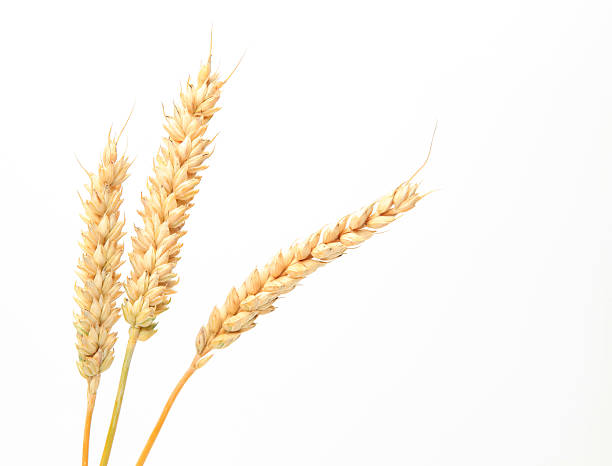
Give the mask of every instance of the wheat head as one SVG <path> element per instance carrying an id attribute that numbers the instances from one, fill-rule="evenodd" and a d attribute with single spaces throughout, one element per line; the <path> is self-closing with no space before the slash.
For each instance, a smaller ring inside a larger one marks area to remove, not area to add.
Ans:
<path id="1" fill-rule="evenodd" d="M 254 269 L 240 287 L 231 289 L 223 305 L 212 310 L 207 324 L 200 329 L 196 339 L 196 357 L 194 361 L 195 367 L 200 368 L 212 357 L 211 350 L 225 348 L 238 339 L 241 334 L 253 328 L 257 317 L 273 311 L 278 297 L 293 290 L 301 280 L 319 268 L 343 255 L 349 248 L 357 246 L 373 236 L 376 231 L 390 224 L 402 214 L 413 208 L 418 201 L 425 196 L 417 192 L 418 184 L 412 183 L 412 178 L 400 185 L 392 192 L 352 214 L 346 215 L 334 224 L 324 227 L 313 233 L 304 240 L 296 242 L 288 249 L 279 251 L 266 266 Z"/>
<path id="2" fill-rule="evenodd" d="M 81 216 L 87 227 L 82 233 L 82 240 L 80 244 L 82 255 L 77 264 L 77 274 L 83 284 L 75 284 L 75 300 L 81 311 L 74 316 L 74 325 L 77 331 L 78 368 L 81 375 L 88 380 L 89 393 L 95 395 L 99 384 L 100 374 L 110 366 L 114 357 L 113 347 L 118 335 L 110 330 L 119 318 L 119 309 L 115 303 L 121 292 L 120 276 L 118 269 L 122 263 L 123 245 L 119 242 L 124 235 L 123 231 L 124 221 L 120 220 L 120 207 L 122 203 L 122 183 L 127 179 L 130 163 L 125 156 L 117 158 L 117 139 L 113 139 L 109 134 L 97 173 L 88 173 L 90 181 L 86 186 L 89 196 L 86 200 L 81 199 L 84 211 Z"/>
<path id="3" fill-rule="evenodd" d="M 174 113 L 165 116 L 164 127 L 167 133 L 154 164 L 154 175 L 148 179 L 148 196 L 142 196 L 143 209 L 139 213 L 144 224 L 143 228 L 136 228 L 136 233 L 132 240 L 133 250 L 129 255 L 132 269 L 125 285 L 127 299 L 123 305 L 123 316 L 133 329 L 138 329 L 138 340 L 146 340 L 155 333 L 156 317 L 167 309 L 178 278 L 174 270 L 179 258 L 181 246 L 180 239 L 185 233 L 184 226 L 201 178 L 198 174 L 208 168 L 204 163 L 213 152 L 207 149 L 212 141 L 205 136 L 209 121 L 219 109 L 216 105 L 220 97 L 220 90 L 227 80 L 220 80 L 218 74 L 211 71 L 211 55 L 199 71 L 196 82 L 187 81 L 186 88 L 180 92 L 180 102 L 174 105 Z"/>

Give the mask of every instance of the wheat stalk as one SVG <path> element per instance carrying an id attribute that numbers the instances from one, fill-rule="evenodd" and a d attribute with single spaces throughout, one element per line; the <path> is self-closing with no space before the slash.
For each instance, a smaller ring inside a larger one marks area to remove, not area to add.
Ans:
<path id="1" fill-rule="evenodd" d="M 167 133 L 154 163 L 153 174 L 148 181 L 148 196 L 142 196 L 143 208 L 139 213 L 144 224 L 142 228 L 136 228 L 136 233 L 132 240 L 133 250 L 129 255 L 132 269 L 125 285 L 127 298 L 122 307 L 124 318 L 130 325 L 129 337 L 113 413 L 100 466 L 108 464 L 130 364 L 137 341 L 149 339 L 155 332 L 157 316 L 168 309 L 171 294 L 178 280 L 174 270 L 179 258 L 181 246 L 180 239 L 185 233 L 184 226 L 201 178 L 198 174 L 208 167 L 203 163 L 213 154 L 208 148 L 212 140 L 205 137 L 209 121 L 219 109 L 216 105 L 220 97 L 220 90 L 229 77 L 222 81 L 211 68 L 212 52 L 207 61 L 200 69 L 195 83 L 188 79 L 185 89 L 180 92 L 180 103 L 174 105 L 174 111 L 169 115 L 164 115 L 165 120 L 164 127 Z"/>
<path id="2" fill-rule="evenodd" d="M 141 466 L 145 461 L 178 394 L 186 382 L 196 370 L 204 366 L 213 356 L 211 351 L 225 348 L 237 340 L 241 334 L 255 327 L 255 320 L 259 316 L 273 311 L 278 297 L 293 290 L 301 280 L 322 266 L 342 256 L 348 249 L 359 245 L 374 235 L 376 231 L 390 224 L 404 213 L 410 210 L 425 196 L 418 193 L 418 184 L 411 181 L 422 168 L 424 164 L 411 178 L 397 187 L 392 192 L 352 214 L 346 215 L 333 224 L 322 228 L 308 236 L 305 240 L 296 242 L 286 250 L 281 250 L 263 267 L 254 269 L 239 288 L 232 288 L 223 305 L 212 310 L 207 324 L 201 328 L 196 337 L 196 354 L 189 367 L 171 394 L 137 462 L 137 466 Z"/>
<path id="3" fill-rule="evenodd" d="M 119 308 L 114 304 L 121 294 L 120 276 L 118 269 L 122 263 L 123 245 L 119 242 L 124 235 L 123 231 L 124 221 L 120 220 L 119 209 L 122 203 L 122 184 L 128 177 L 127 173 L 130 163 L 125 156 L 117 157 L 117 139 L 112 139 L 109 132 L 106 146 L 103 152 L 97 173 L 88 172 L 89 184 L 85 186 L 90 196 L 85 200 L 81 199 L 84 210 L 82 218 L 87 227 L 82 233 L 81 249 L 82 253 L 77 266 L 77 274 L 82 284 L 75 284 L 75 300 L 80 309 L 80 313 L 74 315 L 74 325 L 77 331 L 77 341 L 76 346 L 78 354 L 77 366 L 80 373 L 87 381 L 87 407 L 83 446 L 83 465 L 88 464 L 89 436 L 92 416 L 101 373 L 110 367 L 114 357 L 113 347 L 118 335 L 110 330 L 119 318 Z"/>

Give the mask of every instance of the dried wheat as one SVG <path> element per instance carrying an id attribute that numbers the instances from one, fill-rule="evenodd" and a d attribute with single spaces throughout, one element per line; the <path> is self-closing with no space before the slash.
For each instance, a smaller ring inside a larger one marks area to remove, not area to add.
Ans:
<path id="1" fill-rule="evenodd" d="M 81 248 L 83 252 L 77 267 L 77 274 L 81 281 L 82 285 L 75 285 L 75 300 L 80 308 L 80 313 L 75 314 L 74 325 L 77 330 L 78 369 L 81 375 L 87 379 L 90 394 L 96 393 L 101 373 L 111 365 L 114 355 L 113 346 L 117 338 L 116 333 L 110 330 L 119 318 L 119 309 L 114 303 L 121 294 L 120 275 L 117 271 L 121 264 L 123 245 L 119 242 L 124 235 L 123 230 L 124 223 L 120 218 L 119 208 L 122 202 L 122 184 L 128 176 L 127 171 L 130 164 L 125 156 L 117 158 L 117 139 L 112 139 L 110 133 L 97 173 L 88 173 L 90 182 L 86 187 L 90 197 L 85 200 L 81 199 L 84 210 L 82 217 L 88 228 L 82 233 Z"/>
<path id="2" fill-rule="evenodd" d="M 171 115 L 165 115 L 164 127 L 167 132 L 154 163 L 153 169 L 154 173 L 147 182 L 148 196 L 142 196 L 143 210 L 139 212 L 144 224 L 143 228 L 135 228 L 136 234 L 132 238 L 133 249 L 129 256 L 132 267 L 131 273 L 125 284 L 127 298 L 122 307 L 124 319 L 130 324 L 129 337 L 106 441 L 100 465 L 104 466 L 108 464 L 116 430 L 131 361 L 137 341 L 148 340 L 156 331 L 156 317 L 167 309 L 178 278 L 174 270 L 179 258 L 181 247 L 180 239 L 185 233 L 184 226 L 201 178 L 198 173 L 208 168 L 204 163 L 212 153 L 208 148 L 212 140 L 205 137 L 209 121 L 219 109 L 216 105 L 220 97 L 221 88 L 229 78 L 221 80 L 216 72 L 211 71 L 211 53 L 206 64 L 201 67 L 194 83 L 189 79 Z"/>
<path id="3" fill-rule="evenodd" d="M 87 227 L 82 233 L 82 241 L 80 245 L 83 252 L 77 266 L 77 274 L 81 281 L 81 285 L 75 284 L 75 299 L 81 311 L 74 316 L 74 325 L 77 331 L 78 370 L 88 383 L 86 413 L 83 440 L 82 465 L 87 466 L 89 454 L 89 441 L 92 417 L 101 373 L 110 367 L 114 357 L 113 347 L 118 335 L 110 330 L 119 318 L 119 309 L 115 304 L 121 293 L 120 276 L 118 269 L 122 263 L 123 245 L 119 242 L 123 236 L 124 221 L 120 220 L 119 211 L 122 201 L 122 184 L 128 177 L 127 171 L 130 164 L 125 156 L 117 158 L 117 139 L 112 139 L 109 132 L 107 141 L 97 173 L 88 173 L 90 182 L 86 187 L 90 197 L 86 200 L 81 199 L 84 210 L 82 217 Z"/>
<path id="4" fill-rule="evenodd" d="M 207 355 L 211 350 L 225 348 L 238 339 L 241 334 L 253 328 L 257 317 L 275 310 L 275 302 L 279 296 L 293 290 L 301 280 L 319 268 L 344 254 L 349 248 L 357 246 L 374 235 L 375 231 L 388 225 L 413 207 L 423 196 L 417 192 L 418 184 L 411 183 L 412 178 L 397 187 L 394 191 L 352 214 L 342 217 L 338 222 L 320 229 L 304 240 L 295 243 L 288 249 L 279 251 L 265 267 L 253 270 L 242 285 L 231 290 L 222 306 L 214 308 L 206 325 L 201 328 L 196 339 L 196 368 L 203 366 L 213 355 Z"/>
<path id="5" fill-rule="evenodd" d="M 219 109 L 216 104 L 220 96 L 220 90 L 225 81 L 220 80 L 218 74 L 211 71 L 211 57 L 201 69 L 194 84 L 188 80 L 185 90 L 180 93 L 180 103 L 174 106 L 173 114 L 165 116 L 165 127 L 167 134 L 154 163 L 154 175 L 148 179 L 148 197 L 142 197 L 143 210 L 139 212 L 144 224 L 144 228 L 136 228 L 136 235 L 132 238 L 133 252 L 129 254 L 132 270 L 125 287 L 128 299 L 123 307 L 124 317 L 133 328 L 138 328 L 139 340 L 145 340 L 155 333 L 155 318 L 167 309 L 173 289 L 178 280 L 174 270 L 179 258 L 181 246 L 180 239 L 185 233 L 183 229 L 201 178 L 198 173 L 208 168 L 204 163 L 213 152 L 207 150 L 211 140 L 204 137 L 210 119 Z"/>
<path id="6" fill-rule="evenodd" d="M 390 224 L 402 214 L 410 210 L 425 196 L 417 192 L 418 184 L 410 182 L 423 166 L 409 180 L 401 184 L 391 193 L 353 213 L 341 218 L 338 222 L 320 229 L 304 240 L 295 243 L 287 250 L 282 250 L 274 256 L 268 264 L 260 269 L 256 268 L 239 288 L 232 288 L 223 305 L 213 309 L 207 324 L 200 329 L 196 338 L 196 355 L 170 395 L 154 428 L 136 464 L 142 466 L 146 460 L 175 400 L 189 378 L 209 361 L 213 355 L 212 350 L 225 348 L 238 339 L 241 334 L 255 327 L 256 317 L 274 311 L 275 303 L 279 296 L 293 290 L 302 279 L 323 265 L 343 255 L 349 248 L 357 246 L 374 235 L 376 231 Z"/>

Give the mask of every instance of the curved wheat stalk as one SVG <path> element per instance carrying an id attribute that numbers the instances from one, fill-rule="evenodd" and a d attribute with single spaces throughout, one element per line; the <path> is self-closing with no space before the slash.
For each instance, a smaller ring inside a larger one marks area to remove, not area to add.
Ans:
<path id="1" fill-rule="evenodd" d="M 116 332 L 110 331 L 119 318 L 119 309 L 115 303 L 121 294 L 120 276 L 118 269 L 122 263 L 123 245 L 119 242 L 124 235 L 123 231 L 124 221 L 120 220 L 120 208 L 122 201 L 122 184 L 128 177 L 127 173 L 130 163 L 125 156 L 117 157 L 117 139 L 112 139 L 109 134 L 97 173 L 88 173 L 90 183 L 85 186 L 90 196 L 85 200 L 81 199 L 84 210 L 82 218 L 88 227 L 82 233 L 82 241 L 80 245 L 83 252 L 78 262 L 77 274 L 81 281 L 80 285 L 75 285 L 75 299 L 81 311 L 74 315 L 74 325 L 77 331 L 78 371 L 88 382 L 87 407 L 83 446 L 83 465 L 88 464 L 89 436 L 92 416 L 101 373 L 110 367 L 114 357 L 113 347 L 117 338 Z"/>
<path id="2" fill-rule="evenodd" d="M 174 270 L 179 258 L 181 246 L 180 239 L 185 233 L 184 226 L 201 178 L 198 174 L 208 167 L 203 163 L 213 154 L 208 148 L 212 140 L 205 137 L 209 121 L 219 109 L 216 105 L 220 97 L 220 90 L 227 80 L 222 80 L 211 69 L 211 53 L 207 63 L 200 68 L 196 82 L 188 81 L 171 115 L 165 115 L 164 127 L 167 133 L 153 166 L 154 175 L 148 179 L 148 195 L 142 197 L 143 209 L 139 213 L 144 224 L 142 228 L 136 228 L 136 234 L 132 239 L 133 250 L 129 255 L 132 269 L 125 285 L 127 299 L 122 307 L 124 319 L 130 324 L 129 338 L 114 408 L 101 462 L 101 466 L 108 464 L 130 364 L 137 341 L 149 339 L 156 331 L 156 317 L 168 309 L 170 297 L 178 280 Z"/>
<path id="3" fill-rule="evenodd" d="M 340 257 L 350 248 L 357 246 L 373 236 L 377 230 L 387 226 L 404 213 L 410 210 L 425 196 L 418 193 L 418 184 L 411 182 L 422 166 L 409 180 L 401 184 L 389 194 L 353 213 L 345 216 L 333 224 L 322 228 L 308 236 L 305 240 L 294 243 L 289 249 L 279 251 L 265 267 L 254 269 L 240 287 L 231 289 L 223 305 L 212 310 L 207 324 L 199 330 L 196 340 L 196 354 L 189 367 L 171 394 L 153 431 L 137 463 L 138 466 L 144 463 L 176 397 L 186 382 L 196 370 L 204 366 L 213 355 L 212 351 L 225 348 L 234 342 L 245 332 L 255 327 L 258 316 L 274 311 L 277 298 L 293 290 L 301 280 L 322 266 Z"/>

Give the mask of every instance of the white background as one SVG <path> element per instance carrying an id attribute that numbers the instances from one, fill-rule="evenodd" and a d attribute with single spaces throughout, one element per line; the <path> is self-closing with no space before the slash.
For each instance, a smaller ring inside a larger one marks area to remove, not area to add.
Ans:
<path id="1" fill-rule="evenodd" d="M 192 214 L 178 271 L 182 279 L 170 310 L 160 318 L 158 335 L 136 349 L 111 464 L 133 465 L 171 389 L 192 358 L 194 336 L 214 304 L 276 250 L 393 189 L 423 162 L 435 122 L 440 121 L 431 162 L 419 177 L 425 190 L 438 189 L 390 229 L 308 279 L 256 327 L 191 379 L 180 396 L 152 452 L 147 465 L 342 465 L 599 466 L 612 464 L 612 348 L 610 344 L 612 292 L 612 7 L 609 1 L 330 2 L 105 2 L 96 8 L 85 2 L 16 2 L 4 6 L 0 20 L 1 82 L 2 300 L 0 409 L 0 464 L 79 464 L 86 382 L 76 372 L 72 298 L 81 222 L 77 192 L 87 180 L 74 158 L 94 170 L 111 124 L 118 130 L 135 103 L 127 131 L 128 152 L 135 160 L 125 190 L 125 213 L 131 234 L 142 190 L 162 135 L 160 103 L 170 105 L 188 74 L 195 73 L 208 52 L 210 27 L 214 25 L 215 61 L 223 73 L 229 72 L 246 49 L 246 57 L 226 88 L 210 130 L 220 134 Z M 121 364 L 117 361 L 102 379 L 94 420 L 91 464 L 98 464 Z M 127 326 L 120 320 L 117 360 L 123 357 Z"/>

